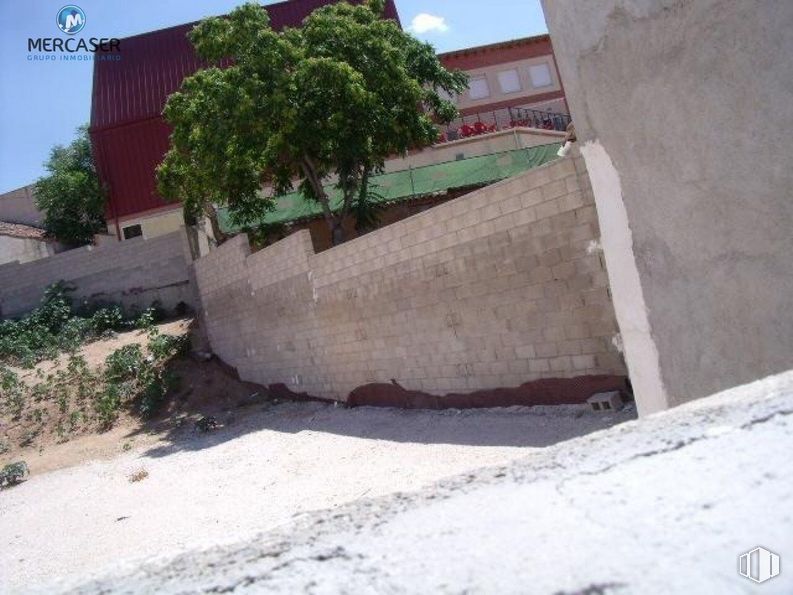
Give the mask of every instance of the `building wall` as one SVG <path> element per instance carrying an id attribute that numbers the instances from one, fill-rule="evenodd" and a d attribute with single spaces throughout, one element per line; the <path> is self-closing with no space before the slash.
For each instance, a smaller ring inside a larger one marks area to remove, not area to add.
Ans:
<path id="1" fill-rule="evenodd" d="M 26 313 L 38 304 L 46 287 L 60 280 L 71 282 L 76 286 L 75 297 L 92 301 L 121 303 L 128 307 L 146 308 L 156 299 L 167 309 L 172 309 L 180 302 L 193 305 L 193 290 L 189 284 L 188 268 L 191 263 L 190 252 L 184 230 L 149 240 L 138 239 L 97 247 L 83 247 L 24 264 L 14 263 L 0 265 L 0 317 L 14 317 Z"/>
<path id="2" fill-rule="evenodd" d="M 9 263 L 17 261 L 23 263 L 44 258 L 55 254 L 56 248 L 55 244 L 39 240 L 27 238 L 22 238 L 0 235 L 0 264 Z"/>
<path id="3" fill-rule="evenodd" d="M 118 223 L 118 231 L 121 235 L 122 241 L 129 241 L 124 239 L 124 229 L 136 225 L 141 225 L 144 239 L 149 239 L 174 232 L 185 227 L 182 205 L 177 203 L 136 215 L 128 216 L 120 219 Z M 112 219 L 107 222 L 107 232 L 115 238 L 117 234 L 116 221 Z"/>
<path id="4" fill-rule="evenodd" d="M 447 68 L 461 70 L 467 73 L 472 80 L 484 78 L 489 92 L 486 97 L 473 97 L 469 89 L 454 99 L 463 115 L 509 107 L 528 107 L 561 113 L 567 113 L 567 106 L 564 100 L 564 92 L 556 64 L 549 35 L 540 36 L 485 46 L 471 48 L 439 55 L 442 62 Z M 534 84 L 530 72 L 531 67 L 546 66 L 549 79 L 546 84 Z M 513 70 L 517 75 L 518 88 L 504 88 L 499 78 L 499 73 L 505 73 Z"/>
<path id="5" fill-rule="evenodd" d="M 403 387 L 436 394 L 511 386 L 542 378 L 625 373 L 623 362 L 611 343 L 616 327 L 604 265 L 594 247 L 599 235 L 591 191 L 581 158 L 560 160 L 444 204 L 316 255 L 306 229 L 252 255 L 246 236 L 238 236 L 194 264 L 205 326 L 213 350 L 246 380 L 263 384 L 284 383 L 295 391 L 344 400 L 354 388 L 368 383 L 397 381 Z"/>
<path id="6" fill-rule="evenodd" d="M 674 2 L 670 0 L 544 0 L 544 7 L 579 138 L 595 191 L 616 309 L 640 413 L 650 413 L 791 368 L 793 357 L 793 172 L 789 150 L 793 116 L 793 3 L 785 0 Z"/>
<path id="7" fill-rule="evenodd" d="M 486 111 L 496 106 L 503 108 L 504 104 L 513 105 L 527 105 L 537 103 L 536 95 L 561 94 L 561 86 L 556 71 L 553 56 L 549 55 L 540 57 L 488 66 L 472 69 L 467 72 L 471 79 L 477 79 L 483 77 L 487 82 L 489 94 L 486 98 L 472 99 L 469 91 L 464 92 L 457 100 L 458 108 L 464 113 L 469 113 L 475 111 Z M 548 85 L 540 87 L 533 87 L 529 74 L 529 69 L 533 66 L 543 66 L 547 67 L 551 78 Z M 499 73 L 514 71 L 518 73 L 521 89 L 515 92 L 505 92 L 499 82 Z"/>
<path id="8" fill-rule="evenodd" d="M 0 195 L 0 221 L 23 224 L 38 227 L 42 227 L 44 217 L 44 213 L 37 209 L 35 203 L 35 198 L 33 192 L 33 185 L 29 185 L 8 192 Z"/>

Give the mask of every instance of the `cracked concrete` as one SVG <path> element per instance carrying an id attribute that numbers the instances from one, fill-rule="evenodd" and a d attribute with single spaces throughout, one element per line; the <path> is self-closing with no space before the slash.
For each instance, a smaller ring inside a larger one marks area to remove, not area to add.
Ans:
<path id="1" fill-rule="evenodd" d="M 637 593 L 753 593 L 757 587 L 736 573 L 737 555 L 759 544 L 787 557 L 793 556 L 793 471 L 788 459 L 793 442 L 793 372 L 788 372 L 665 412 L 548 447 L 510 465 L 479 469 L 412 493 L 358 501 L 331 511 L 318 511 L 242 544 L 187 553 L 171 560 L 158 560 L 126 569 L 99 581 L 73 588 L 75 593 L 164 593 L 237 592 L 370 593 L 483 592 L 582 595 Z M 761 586 L 764 594 L 793 592 L 793 573 L 784 570 L 780 576 Z"/>

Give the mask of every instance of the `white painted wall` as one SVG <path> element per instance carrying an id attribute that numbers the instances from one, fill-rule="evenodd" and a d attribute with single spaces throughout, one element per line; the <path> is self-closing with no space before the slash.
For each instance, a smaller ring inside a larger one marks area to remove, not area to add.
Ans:
<path id="1" fill-rule="evenodd" d="M 50 256 L 56 253 L 56 248 L 55 244 L 34 239 L 20 238 L 0 235 L 0 264 L 10 263 L 16 261 L 23 263 L 29 262 Z"/>

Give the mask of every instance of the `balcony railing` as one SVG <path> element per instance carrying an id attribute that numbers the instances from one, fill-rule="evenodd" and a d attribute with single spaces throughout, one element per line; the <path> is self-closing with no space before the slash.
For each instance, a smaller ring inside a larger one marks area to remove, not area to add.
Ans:
<path id="1" fill-rule="evenodd" d="M 519 108 L 513 107 L 500 109 L 463 116 L 446 125 L 439 128 L 439 138 L 438 143 L 442 143 L 483 134 L 519 127 L 524 127 L 564 132 L 571 120 L 570 115 L 527 108 Z"/>

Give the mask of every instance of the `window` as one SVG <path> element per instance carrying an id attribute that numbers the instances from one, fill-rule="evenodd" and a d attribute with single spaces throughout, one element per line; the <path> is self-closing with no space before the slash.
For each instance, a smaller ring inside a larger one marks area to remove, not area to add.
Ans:
<path id="1" fill-rule="evenodd" d="M 457 94 L 453 95 L 444 90 L 445 89 L 438 88 L 437 91 L 438 94 L 441 99 L 452 102 L 452 103 L 456 103 L 457 99 Z"/>
<path id="2" fill-rule="evenodd" d="M 139 224 L 124 227 L 122 231 L 124 239 L 128 240 L 133 238 L 142 236 L 142 226 Z"/>
<path id="3" fill-rule="evenodd" d="M 482 99 L 490 96 L 490 91 L 486 77 L 481 76 L 479 77 L 471 78 L 469 82 L 469 95 L 472 100 Z"/>
<path id="4" fill-rule="evenodd" d="M 551 72 L 548 64 L 540 64 L 529 67 L 529 73 L 533 87 L 536 88 L 551 86 L 552 82 Z"/>
<path id="5" fill-rule="evenodd" d="M 517 69 L 512 69 L 504 71 L 498 73 L 498 78 L 501 89 L 504 94 L 513 93 L 521 90 L 521 85 L 519 75 Z"/>

